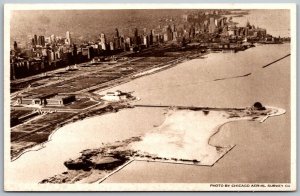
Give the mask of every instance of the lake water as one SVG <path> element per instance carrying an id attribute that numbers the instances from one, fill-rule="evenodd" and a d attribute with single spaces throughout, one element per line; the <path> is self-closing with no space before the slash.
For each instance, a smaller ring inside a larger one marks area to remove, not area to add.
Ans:
<path id="1" fill-rule="evenodd" d="M 235 182 L 288 182 L 290 177 L 290 57 L 284 59 L 263 69 L 260 67 L 289 53 L 290 49 L 290 44 L 280 45 L 263 45 L 238 53 L 211 53 L 204 59 L 197 59 L 185 62 L 177 66 L 159 73 L 137 79 L 109 90 L 135 91 L 135 95 L 142 99 L 137 103 L 150 104 L 187 105 L 217 107 L 240 107 L 249 106 L 258 100 L 266 105 L 283 108 L 288 112 L 284 115 L 270 118 L 263 123 L 243 121 L 226 124 L 222 129 L 212 140 L 213 144 L 223 145 L 234 144 L 238 145 L 212 168 L 195 166 L 174 165 L 159 163 L 133 162 L 122 170 L 106 180 L 105 182 Z M 25 153 L 18 159 L 8 166 L 12 178 L 8 179 L 12 183 L 35 183 L 66 170 L 62 163 L 69 158 L 78 156 L 80 151 L 90 148 L 98 148 L 104 143 L 126 139 L 133 136 L 142 135 L 164 122 L 165 109 L 145 108 L 123 109 L 119 112 L 91 118 L 76 122 L 65 126 L 56 131 L 42 149 Z M 246 77 L 214 81 L 216 79 L 244 75 L 248 73 L 252 75 Z"/>
<path id="2" fill-rule="evenodd" d="M 133 162 L 117 173 L 106 180 L 105 183 L 116 182 L 238 182 L 271 182 L 284 183 L 290 180 L 290 95 L 290 56 L 262 70 L 262 66 L 290 53 L 290 44 L 280 45 L 263 45 L 238 53 L 211 53 L 204 59 L 196 59 L 182 63 L 172 68 L 156 74 L 140 78 L 109 90 L 135 91 L 134 95 L 141 97 L 139 104 L 188 105 L 214 107 L 243 107 L 252 105 L 255 101 L 259 101 L 266 105 L 283 108 L 287 114 L 267 119 L 264 123 L 245 121 L 232 122 L 224 125 L 219 133 L 212 138 L 211 143 L 221 145 L 236 144 L 235 148 L 212 167 L 193 166 L 159 163 Z M 6 166 L 11 178 L 5 180 L 10 184 L 37 183 L 43 179 L 60 173 L 66 170 L 63 163 L 67 159 L 78 156 L 80 151 L 90 148 L 98 148 L 104 143 L 126 139 L 133 136 L 144 134 L 163 123 L 165 110 L 153 108 L 136 108 L 123 110 L 119 112 L 91 118 L 66 125 L 55 132 L 48 143 L 44 144 L 44 148 L 36 147 L 37 151 L 31 151 L 24 154 L 17 160 Z M 283 10 L 252 10 L 249 15 L 233 19 L 243 25 L 248 21 L 266 29 L 275 36 L 289 36 L 289 11 Z M 252 75 L 245 77 L 214 81 L 214 80 L 244 75 L 249 73 Z"/>
<path id="3" fill-rule="evenodd" d="M 209 54 L 206 59 L 189 61 L 169 70 L 122 85 L 114 89 L 129 90 L 135 90 L 136 94 L 143 100 L 139 101 L 146 104 L 160 104 L 191 105 L 217 107 L 241 107 L 248 106 L 258 101 L 270 106 L 280 107 L 287 111 L 286 115 L 270 118 L 263 123 L 242 121 L 226 124 L 218 134 L 213 138 L 214 144 L 224 145 L 233 144 L 237 145 L 232 151 L 223 158 L 212 168 L 192 166 L 173 165 L 158 163 L 152 163 L 134 162 L 104 182 L 289 182 L 290 174 L 290 57 L 286 58 L 264 69 L 260 67 L 270 62 L 289 53 L 290 44 L 283 45 L 265 45 L 256 47 L 240 53 L 232 54 Z M 252 73 L 249 77 L 224 80 L 212 81 L 215 79 L 247 74 Z"/>

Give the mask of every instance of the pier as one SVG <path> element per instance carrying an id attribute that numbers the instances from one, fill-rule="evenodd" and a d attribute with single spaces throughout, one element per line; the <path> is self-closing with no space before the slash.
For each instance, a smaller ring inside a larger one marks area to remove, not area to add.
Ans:
<path id="1" fill-rule="evenodd" d="M 212 110 L 216 111 L 229 110 L 243 110 L 246 108 L 223 108 L 209 107 L 193 106 L 186 106 L 170 105 L 159 105 L 143 104 L 137 104 L 135 105 L 131 105 L 134 107 L 144 107 L 155 108 L 153 107 L 160 108 L 174 108 L 184 110 L 184 109 L 191 110 L 199 111 L 204 110 Z"/>

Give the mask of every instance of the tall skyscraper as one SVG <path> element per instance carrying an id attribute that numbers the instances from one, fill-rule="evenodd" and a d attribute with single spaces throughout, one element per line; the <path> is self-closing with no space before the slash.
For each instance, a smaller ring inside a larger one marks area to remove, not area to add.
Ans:
<path id="1" fill-rule="evenodd" d="M 127 37 L 125 41 L 130 47 L 132 43 L 131 41 L 131 38 L 129 37 Z"/>
<path id="2" fill-rule="evenodd" d="M 45 37 L 43 36 L 41 36 L 41 45 L 44 46 L 45 46 Z"/>
<path id="3" fill-rule="evenodd" d="M 132 42 L 132 41 L 130 37 L 126 37 L 125 42 L 125 49 L 123 50 L 129 50 L 130 46 L 131 48 Z"/>
<path id="4" fill-rule="evenodd" d="M 176 32 L 176 25 L 174 24 L 172 24 L 171 27 L 172 32 Z"/>
<path id="5" fill-rule="evenodd" d="M 100 42 L 102 49 L 102 50 L 106 50 L 107 49 L 106 46 L 106 38 L 104 33 L 101 33 L 100 36 Z"/>
<path id="6" fill-rule="evenodd" d="M 194 25 L 192 25 L 189 30 L 189 36 L 192 38 L 194 38 L 195 34 L 195 29 Z"/>
<path id="7" fill-rule="evenodd" d="M 247 27 L 245 27 L 245 36 L 248 36 L 249 34 L 249 28 Z"/>
<path id="8" fill-rule="evenodd" d="M 17 43 L 18 42 L 14 41 L 14 45 L 12 46 L 14 46 L 14 50 L 17 50 L 18 46 L 17 47 Z"/>
<path id="9" fill-rule="evenodd" d="M 73 45 L 72 52 L 72 63 L 75 63 L 73 64 L 77 63 L 77 47 L 74 43 Z"/>
<path id="10" fill-rule="evenodd" d="M 110 44 L 110 49 L 111 51 L 115 50 L 114 43 L 115 42 L 110 42 L 109 46 Z"/>
<path id="11" fill-rule="evenodd" d="M 39 36 L 38 39 L 37 45 L 41 45 L 41 36 Z"/>
<path id="12" fill-rule="evenodd" d="M 177 41 L 177 39 L 178 35 L 176 31 L 174 32 L 173 33 L 173 41 Z"/>
<path id="13" fill-rule="evenodd" d="M 169 41 L 173 39 L 172 35 L 172 31 L 170 25 L 169 25 L 165 27 L 164 30 L 165 31 L 164 36 L 164 41 Z"/>
<path id="14" fill-rule="evenodd" d="M 139 45 L 138 29 L 136 28 L 135 28 L 133 33 L 134 33 L 133 39 L 132 40 L 132 44 L 135 45 Z"/>
<path id="15" fill-rule="evenodd" d="M 55 35 L 53 33 L 50 37 L 50 39 L 51 43 L 55 43 L 56 39 Z"/>
<path id="16" fill-rule="evenodd" d="M 45 37 L 43 36 L 39 36 L 38 39 L 38 43 L 37 44 L 41 46 L 45 46 Z"/>
<path id="17" fill-rule="evenodd" d="M 143 43 L 147 48 L 149 45 L 149 40 L 147 35 L 144 35 L 143 38 Z"/>
<path id="18" fill-rule="evenodd" d="M 124 36 L 120 36 L 120 40 L 119 41 L 120 45 L 120 49 L 124 50 L 125 48 L 125 43 Z"/>
<path id="19" fill-rule="evenodd" d="M 35 41 L 33 37 L 31 40 L 32 47 L 33 46 L 35 46 Z"/>
<path id="20" fill-rule="evenodd" d="M 115 50 L 116 49 L 120 49 L 120 38 L 119 33 L 117 27 L 115 30 L 114 41 Z"/>
<path id="21" fill-rule="evenodd" d="M 37 45 L 38 40 L 37 35 L 34 35 L 34 45 Z"/>
<path id="22" fill-rule="evenodd" d="M 214 33 L 216 29 L 215 20 L 212 16 L 210 19 L 209 28 L 209 33 Z"/>
<path id="23" fill-rule="evenodd" d="M 153 45 L 153 42 L 154 30 L 152 30 L 150 31 L 149 40 L 149 45 Z"/>
<path id="24" fill-rule="evenodd" d="M 208 26 L 208 20 L 205 20 L 203 23 L 203 28 L 205 32 L 207 32 Z"/>
<path id="25" fill-rule="evenodd" d="M 137 37 L 138 37 L 138 29 L 136 27 L 134 30 L 134 36 Z"/>
<path id="26" fill-rule="evenodd" d="M 138 37 L 134 36 L 132 39 L 132 44 L 134 45 L 138 45 Z"/>
<path id="27" fill-rule="evenodd" d="M 117 27 L 115 30 L 114 38 L 115 37 L 119 37 L 119 32 Z"/>
<path id="28" fill-rule="evenodd" d="M 214 22 L 215 22 L 215 26 L 218 27 L 219 25 L 220 20 L 215 19 Z"/>
<path id="29" fill-rule="evenodd" d="M 69 31 L 67 31 L 66 34 L 66 41 L 68 45 L 71 45 L 72 44 L 71 35 Z"/>

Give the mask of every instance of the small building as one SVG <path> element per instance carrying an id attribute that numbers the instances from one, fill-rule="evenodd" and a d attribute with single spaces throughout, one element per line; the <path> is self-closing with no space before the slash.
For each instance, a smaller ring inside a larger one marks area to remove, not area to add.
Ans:
<path id="1" fill-rule="evenodd" d="M 107 92 L 106 95 L 105 95 L 101 98 L 106 101 L 116 102 L 119 101 L 125 100 L 132 97 L 130 93 L 123 92 L 119 90 L 118 90 L 114 92 Z"/>
<path id="2" fill-rule="evenodd" d="M 46 99 L 46 102 L 47 106 L 62 106 L 70 103 L 76 101 L 75 95 L 56 95 L 56 96 Z"/>
<path id="3" fill-rule="evenodd" d="M 17 103 L 21 105 L 46 105 L 47 102 L 45 101 L 50 97 L 52 97 L 56 95 L 57 94 L 24 94 L 26 95 L 22 95 L 17 98 Z"/>
<path id="4" fill-rule="evenodd" d="M 33 105 L 47 106 L 45 105 L 52 106 L 62 106 L 75 101 L 76 100 L 75 95 L 60 95 L 56 93 L 52 94 L 46 94 L 42 95 L 34 94 L 30 94 L 22 95 L 17 98 L 17 103 L 20 105 L 30 105 L 35 106 Z"/>

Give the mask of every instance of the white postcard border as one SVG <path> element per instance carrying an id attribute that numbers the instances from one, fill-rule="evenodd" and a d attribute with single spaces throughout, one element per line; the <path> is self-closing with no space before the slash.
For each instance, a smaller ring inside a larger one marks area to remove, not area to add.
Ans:
<path id="1" fill-rule="evenodd" d="M 290 29 L 291 29 L 291 95 L 291 183 L 287 184 L 283 183 L 226 183 L 128 183 L 90 184 L 25 184 L 9 184 L 5 183 L 5 179 L 9 178 L 10 164 L 10 89 L 10 70 L 8 66 L 4 66 L 4 152 L 4 189 L 7 191 L 89 191 L 291 191 L 296 190 L 296 103 L 296 18 L 296 4 L 290 3 L 262 4 L 238 4 L 234 3 L 218 4 L 131 4 L 127 3 L 121 4 L 104 4 L 84 3 L 68 4 L 65 3 L 61 4 L 5 4 L 4 9 L 4 65 L 8 65 L 10 60 L 9 58 L 10 48 L 10 13 L 14 10 L 63 10 L 82 9 L 86 10 L 95 9 L 267 9 L 290 9 L 291 19 Z M 259 187 L 251 187 L 255 185 Z M 273 185 L 278 185 L 278 187 Z"/>

